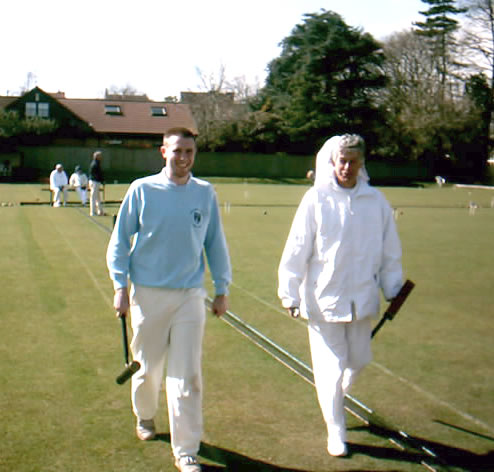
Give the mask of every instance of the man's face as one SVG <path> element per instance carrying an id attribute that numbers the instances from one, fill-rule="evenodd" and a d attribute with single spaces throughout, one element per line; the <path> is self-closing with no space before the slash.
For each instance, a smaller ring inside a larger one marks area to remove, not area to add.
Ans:
<path id="1" fill-rule="evenodd" d="M 176 179 L 183 180 L 187 178 L 193 166 L 196 152 L 196 146 L 194 138 L 185 138 L 173 135 L 165 139 L 161 151 L 163 157 L 166 161 L 166 166 L 168 170 L 168 175 L 172 180 Z"/>
<path id="2" fill-rule="evenodd" d="M 362 166 L 361 152 L 354 150 L 343 150 L 339 152 L 338 157 L 334 163 L 336 179 L 341 187 L 348 188 L 353 188 L 356 184 L 359 171 Z"/>

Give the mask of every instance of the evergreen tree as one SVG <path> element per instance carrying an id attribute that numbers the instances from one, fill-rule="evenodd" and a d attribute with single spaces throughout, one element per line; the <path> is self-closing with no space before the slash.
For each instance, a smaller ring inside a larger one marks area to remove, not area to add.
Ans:
<path id="1" fill-rule="evenodd" d="M 468 10 L 464 8 L 457 8 L 454 0 L 420 0 L 424 3 L 430 6 L 429 10 L 418 12 L 426 18 L 424 22 L 415 22 L 417 28 L 415 32 L 426 39 L 431 48 L 431 51 L 436 61 L 439 78 L 441 85 L 441 97 L 444 101 L 447 81 L 450 71 L 450 66 L 456 65 L 453 60 L 456 44 L 454 34 L 459 28 L 459 23 L 453 16 L 464 13 Z"/>
<path id="2" fill-rule="evenodd" d="M 381 47 L 370 35 L 347 25 L 338 14 L 323 10 L 318 14 L 306 14 L 304 22 L 295 26 L 290 35 L 281 42 L 282 54 L 268 65 L 268 75 L 265 88 L 261 92 L 262 100 L 261 109 L 271 112 L 280 119 L 284 133 L 288 140 L 285 146 L 292 151 L 310 150 L 310 145 L 317 145 L 318 139 L 345 131 L 354 131 L 369 135 L 369 129 L 376 118 L 376 112 L 372 104 L 375 90 L 384 86 L 385 78 L 381 69 L 383 58 Z"/>

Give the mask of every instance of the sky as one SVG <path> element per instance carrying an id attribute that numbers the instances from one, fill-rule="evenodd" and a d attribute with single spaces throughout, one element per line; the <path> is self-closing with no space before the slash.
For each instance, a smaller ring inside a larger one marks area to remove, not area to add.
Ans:
<path id="1" fill-rule="evenodd" d="M 395 32 L 409 29 L 414 21 L 425 19 L 419 12 L 428 8 L 421 0 L 156 0 L 3 0 L 0 6 L 2 25 L 0 29 L 1 60 L 0 95 L 18 95 L 22 88 L 38 86 L 46 92 L 64 91 L 68 98 L 102 98 L 107 88 L 123 88 L 128 86 L 158 102 L 168 96 L 180 97 L 180 91 L 205 91 L 202 76 L 207 84 L 218 83 L 221 69 L 227 82 L 240 81 L 255 87 L 263 85 L 268 63 L 282 53 L 278 43 L 288 36 L 296 25 L 304 22 L 304 13 L 319 13 L 323 9 L 338 13 L 349 26 L 361 28 L 379 40 Z"/>

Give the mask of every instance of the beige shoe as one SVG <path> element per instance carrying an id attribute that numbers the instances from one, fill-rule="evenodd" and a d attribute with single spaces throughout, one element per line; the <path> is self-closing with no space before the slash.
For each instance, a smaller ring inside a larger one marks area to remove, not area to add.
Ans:
<path id="1" fill-rule="evenodd" d="M 181 456 L 175 459 L 175 465 L 179 471 L 184 472 L 201 472 L 202 469 L 200 465 L 195 456 L 185 456 Z"/>
<path id="2" fill-rule="evenodd" d="M 156 435 L 155 423 L 153 419 L 147 420 L 139 419 L 137 420 L 136 433 L 138 438 L 143 441 L 148 441 L 153 439 Z"/>

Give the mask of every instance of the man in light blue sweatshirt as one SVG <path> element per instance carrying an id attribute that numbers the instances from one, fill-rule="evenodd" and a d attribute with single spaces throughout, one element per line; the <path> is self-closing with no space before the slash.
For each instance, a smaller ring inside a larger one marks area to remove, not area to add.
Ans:
<path id="1" fill-rule="evenodd" d="M 209 265 L 215 289 L 212 312 L 220 317 L 228 308 L 228 287 L 231 282 L 231 266 L 215 193 L 211 184 L 193 177 L 191 173 L 196 153 L 195 136 L 187 129 L 175 128 L 164 134 L 161 152 L 167 164 L 160 173 L 134 181 L 129 188 L 120 208 L 107 251 L 107 263 L 115 291 L 114 304 L 118 316 L 125 315 L 130 308 L 133 333 L 131 347 L 134 359 L 141 364 L 141 368 L 132 378 L 132 406 L 137 419 L 136 435 L 142 440 L 152 439 L 155 435 L 154 418 L 158 410 L 159 392 L 166 362 L 166 393 L 169 415 L 171 442 L 176 467 L 183 472 L 197 472 L 201 470 L 197 458 L 202 432 L 202 381 L 201 368 L 202 342 L 205 320 L 205 293 L 204 285 L 205 255 Z M 130 279 L 131 285 L 129 294 L 128 283 Z"/>

